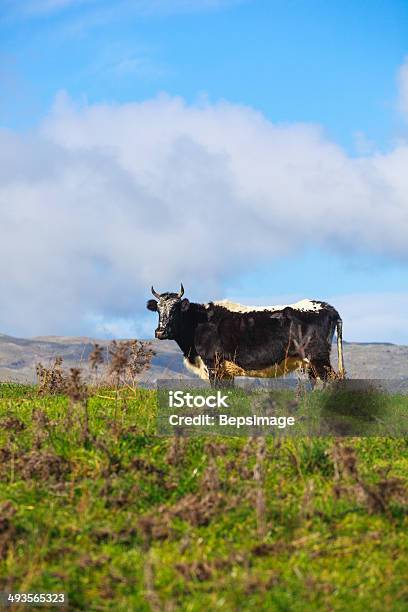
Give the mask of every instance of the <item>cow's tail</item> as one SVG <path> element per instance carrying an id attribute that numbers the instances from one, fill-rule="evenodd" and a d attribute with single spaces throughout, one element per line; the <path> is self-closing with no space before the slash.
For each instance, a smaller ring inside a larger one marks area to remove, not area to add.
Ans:
<path id="1" fill-rule="evenodd" d="M 344 364 L 343 350 L 342 327 L 342 319 L 339 317 L 336 322 L 337 347 L 338 355 L 338 371 L 341 378 L 344 378 L 345 373 Z"/>

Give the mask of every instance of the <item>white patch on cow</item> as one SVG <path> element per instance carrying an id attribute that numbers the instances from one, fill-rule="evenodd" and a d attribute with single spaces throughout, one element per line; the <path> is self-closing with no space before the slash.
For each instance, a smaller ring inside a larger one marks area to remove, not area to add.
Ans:
<path id="1" fill-rule="evenodd" d="M 308 299 L 304 299 L 293 304 L 266 306 L 249 306 L 231 302 L 227 300 L 223 300 L 214 302 L 214 305 L 223 307 L 231 312 L 243 313 L 256 312 L 274 312 L 282 310 L 287 307 L 304 312 L 317 312 L 322 309 L 322 303 L 320 302 Z M 207 304 L 207 308 L 211 305 Z"/>
<path id="2" fill-rule="evenodd" d="M 209 375 L 207 366 L 204 363 L 201 357 L 197 356 L 194 361 L 194 363 L 191 363 L 188 358 L 184 358 L 184 363 L 185 367 L 196 375 L 205 380 L 209 380 Z"/>

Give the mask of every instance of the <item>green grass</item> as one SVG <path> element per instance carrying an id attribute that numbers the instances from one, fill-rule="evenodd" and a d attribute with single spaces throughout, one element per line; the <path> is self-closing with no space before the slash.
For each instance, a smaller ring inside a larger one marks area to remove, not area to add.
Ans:
<path id="1" fill-rule="evenodd" d="M 381 437 L 350 438 L 336 444 L 333 438 L 267 438 L 265 450 L 258 439 L 214 436 L 175 439 L 156 436 L 156 394 L 152 391 L 130 391 L 99 390 L 90 398 L 87 409 L 61 396 L 39 397 L 34 387 L 0 385 L 0 590 L 35 592 L 67 592 L 72 610 L 262 610 L 283 611 L 358 610 L 404 611 L 408 609 L 408 522 L 406 486 L 408 470 L 408 439 Z"/>

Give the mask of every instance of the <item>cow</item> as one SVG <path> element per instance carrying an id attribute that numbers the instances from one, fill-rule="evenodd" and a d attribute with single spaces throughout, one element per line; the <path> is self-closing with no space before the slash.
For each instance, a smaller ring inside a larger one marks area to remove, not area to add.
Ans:
<path id="1" fill-rule="evenodd" d="M 281 376 L 296 370 L 306 370 L 313 385 L 319 380 L 344 377 L 344 369 L 342 343 L 342 320 L 335 308 L 323 301 L 305 299 L 293 304 L 270 306 L 246 306 L 226 301 L 212 301 L 205 304 L 194 303 L 183 297 L 184 289 L 182 284 L 179 293 L 165 292 L 161 294 L 150 288 L 156 300 L 148 299 L 147 310 L 158 312 L 159 320 L 155 335 L 160 340 L 168 339 L 175 340 L 183 353 L 185 366 L 199 376 L 212 384 L 233 382 L 235 376 L 270 378 Z M 330 361 L 330 353 L 334 330 L 337 334 L 338 374 L 333 370 Z"/>

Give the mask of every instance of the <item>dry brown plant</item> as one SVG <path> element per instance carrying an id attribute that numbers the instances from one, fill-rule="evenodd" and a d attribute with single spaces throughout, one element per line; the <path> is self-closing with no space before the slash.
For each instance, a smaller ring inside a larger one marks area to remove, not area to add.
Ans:
<path id="1" fill-rule="evenodd" d="M 155 353 L 152 347 L 151 343 L 137 340 L 119 341 L 113 340 L 110 345 L 108 351 L 110 361 L 108 369 L 108 374 L 114 382 L 115 386 L 124 385 L 136 385 L 138 375 L 142 372 L 150 368 L 152 359 Z"/>
<path id="2" fill-rule="evenodd" d="M 36 367 L 36 371 L 38 383 L 38 393 L 42 395 L 56 395 L 65 393 L 66 387 L 66 377 L 63 371 L 62 365 L 63 363 L 63 357 L 57 356 L 49 367 L 45 367 L 42 363 L 38 363 Z"/>
<path id="3" fill-rule="evenodd" d="M 344 497 L 352 499 L 364 505 L 370 514 L 377 513 L 384 513 L 391 519 L 390 506 L 391 502 L 396 502 L 406 506 L 408 502 L 408 493 L 406 483 L 403 479 L 396 477 L 383 477 L 378 483 L 369 483 L 361 476 L 358 464 L 357 456 L 354 448 L 343 444 L 338 438 L 334 444 L 331 453 L 335 470 L 335 483 L 333 491 L 336 498 Z"/>
<path id="4" fill-rule="evenodd" d="M 104 363 L 104 358 L 103 354 L 104 350 L 102 346 L 101 346 L 97 343 L 95 343 L 92 351 L 89 355 L 89 358 L 88 358 L 91 369 L 95 371 L 99 368 L 98 367 Z"/>

